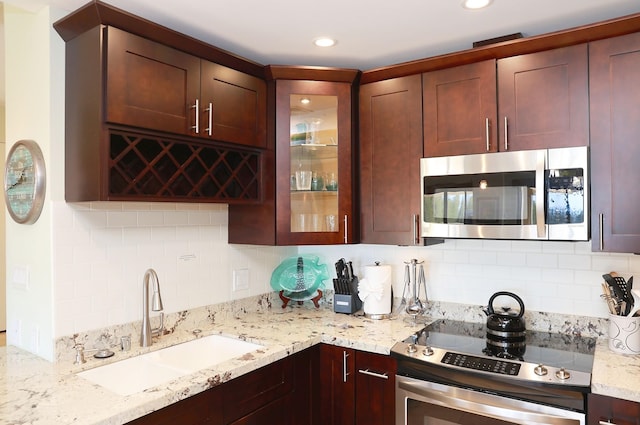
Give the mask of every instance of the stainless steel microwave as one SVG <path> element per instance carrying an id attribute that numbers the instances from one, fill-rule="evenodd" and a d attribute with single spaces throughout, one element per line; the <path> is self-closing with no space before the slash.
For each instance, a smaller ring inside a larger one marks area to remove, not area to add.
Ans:
<path id="1" fill-rule="evenodd" d="M 584 147 L 492 153 L 443 157 L 422 158 L 420 162 L 422 202 L 421 221 L 421 236 L 426 237 L 587 241 L 589 237 L 589 219 L 588 148 Z"/>

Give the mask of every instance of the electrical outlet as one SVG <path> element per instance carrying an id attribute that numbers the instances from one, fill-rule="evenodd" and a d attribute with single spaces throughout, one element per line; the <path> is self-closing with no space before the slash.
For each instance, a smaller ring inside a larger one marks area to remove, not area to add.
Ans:
<path id="1" fill-rule="evenodd" d="M 249 283 L 249 271 L 246 267 L 242 269 L 237 269 L 233 271 L 233 291 L 248 290 L 250 286 Z"/>

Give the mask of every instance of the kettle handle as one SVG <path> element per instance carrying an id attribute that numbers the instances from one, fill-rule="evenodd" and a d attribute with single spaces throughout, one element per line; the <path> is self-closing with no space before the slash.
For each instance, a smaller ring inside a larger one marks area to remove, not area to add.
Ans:
<path id="1" fill-rule="evenodd" d="M 494 314 L 493 303 L 494 299 L 499 296 L 509 296 L 516 300 L 520 307 L 519 315 L 515 317 L 517 318 L 522 317 L 525 311 L 525 307 L 522 299 L 517 295 L 513 293 L 505 291 L 500 291 L 493 294 L 490 298 L 488 304 L 487 310 L 489 314 Z"/>

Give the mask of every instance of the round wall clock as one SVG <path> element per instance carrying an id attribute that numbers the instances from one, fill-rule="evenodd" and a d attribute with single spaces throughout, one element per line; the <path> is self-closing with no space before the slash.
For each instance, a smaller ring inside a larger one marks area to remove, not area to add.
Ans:
<path id="1" fill-rule="evenodd" d="M 11 147 L 6 160 L 4 183 L 4 193 L 6 206 L 11 217 L 17 222 L 23 224 L 32 224 L 39 218 L 44 204 L 46 185 L 46 174 L 44 158 L 41 149 L 35 141 L 29 140 L 20 140 Z"/>

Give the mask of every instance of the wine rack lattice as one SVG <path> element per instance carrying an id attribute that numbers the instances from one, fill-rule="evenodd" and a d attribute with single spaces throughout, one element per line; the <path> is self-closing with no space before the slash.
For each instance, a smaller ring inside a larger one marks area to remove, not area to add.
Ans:
<path id="1" fill-rule="evenodd" d="M 178 200 L 193 200 L 226 202 L 241 201 L 258 201 L 260 196 L 259 167 L 259 153 L 218 146 L 211 143 L 198 143 L 111 130 L 109 152 L 109 192 L 110 196 L 141 199 L 148 198 L 162 198 Z"/>

